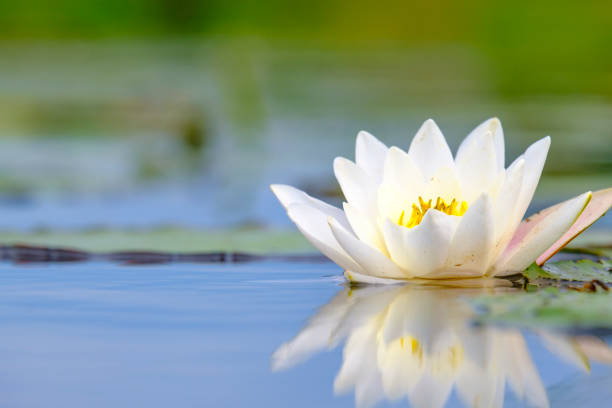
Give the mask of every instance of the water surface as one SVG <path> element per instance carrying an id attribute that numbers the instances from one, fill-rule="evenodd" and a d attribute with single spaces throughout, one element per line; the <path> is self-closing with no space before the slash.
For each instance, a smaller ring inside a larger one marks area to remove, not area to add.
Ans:
<path id="1" fill-rule="evenodd" d="M 398 398 L 402 406 L 425 397 L 414 392 L 415 385 L 452 406 L 461 406 L 465 398 L 496 398 L 509 406 L 548 402 L 553 406 L 600 406 L 611 397 L 612 367 L 600 362 L 611 362 L 608 346 L 598 338 L 473 327 L 467 323 L 464 299 L 472 292 L 419 290 L 401 287 L 346 289 L 335 264 L 263 263 L 221 265 L 171 264 L 148 266 L 125 266 L 107 263 L 0 265 L 0 318 L 3 323 L 0 353 L 0 405 L 10 407 L 61 406 L 65 407 L 150 406 L 254 406 L 269 407 L 354 406 L 357 400 L 363 407 L 375 401 L 381 406 L 390 404 L 389 397 Z M 342 372 L 342 384 L 334 386 Z"/>

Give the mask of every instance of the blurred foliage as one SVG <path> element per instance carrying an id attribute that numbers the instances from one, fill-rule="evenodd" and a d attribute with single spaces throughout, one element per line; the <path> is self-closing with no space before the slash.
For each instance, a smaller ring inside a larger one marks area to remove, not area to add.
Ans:
<path id="1" fill-rule="evenodd" d="M 313 249 L 301 234 L 292 230 L 270 230 L 254 228 L 246 228 L 199 230 L 176 228 L 152 228 L 150 229 L 94 229 L 75 231 L 66 231 L 44 230 L 28 232 L 6 231 L 0 231 L 0 241 L 4 244 L 21 244 L 73 248 L 88 251 L 122 251 L 126 250 L 173 251 L 182 253 L 214 251 L 239 251 L 257 253 L 311 253 Z"/>
<path id="2" fill-rule="evenodd" d="M 477 50 L 492 66 L 499 90 L 509 97 L 530 93 L 586 93 L 612 97 L 612 54 L 608 50 L 612 40 L 612 3 L 603 1 L 589 1 L 578 3 L 547 0 L 536 2 L 522 0 L 493 2 L 478 1 L 460 2 L 441 0 L 430 2 L 410 2 L 391 0 L 376 2 L 340 0 L 327 1 L 287 2 L 276 0 L 258 1 L 136 0 L 128 2 L 115 0 L 99 1 L 58 0 L 52 3 L 41 0 L 0 3 L 0 38 L 4 40 L 122 38 L 194 36 L 256 37 L 274 41 L 314 45 L 327 48 L 355 48 L 365 51 L 390 47 L 427 47 L 435 44 L 463 45 Z"/>

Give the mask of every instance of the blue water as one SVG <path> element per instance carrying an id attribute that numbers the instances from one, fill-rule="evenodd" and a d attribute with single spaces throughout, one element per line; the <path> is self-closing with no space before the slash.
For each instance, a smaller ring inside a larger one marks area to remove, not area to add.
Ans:
<path id="1" fill-rule="evenodd" d="M 354 335 L 368 319 L 358 305 L 363 301 L 369 314 L 392 309 L 386 302 L 420 301 L 424 309 L 405 313 L 404 325 L 418 324 L 434 344 L 447 327 L 460 327 L 465 352 L 458 368 L 465 367 L 476 330 L 458 317 L 431 313 L 463 298 L 465 293 L 379 288 L 349 291 L 343 284 L 337 266 L 330 264 L 291 264 L 265 263 L 234 265 L 195 265 L 125 266 L 103 263 L 42 265 L 0 265 L 0 317 L 2 324 L 0 343 L 0 407 L 109 407 L 136 406 L 163 407 L 242 406 L 271 407 L 354 406 L 354 389 L 335 396 L 333 383 L 342 365 L 346 337 L 331 345 L 321 329 L 306 343 L 310 346 L 323 343 L 323 349 L 285 361 L 287 369 L 276 370 L 274 354 L 281 346 L 296 337 L 302 328 L 316 326 L 323 320 L 336 328 L 336 305 L 354 307 L 343 315 L 342 330 Z M 538 335 L 525 334 L 530 354 L 552 406 L 572 406 L 572 393 L 595 406 L 611 396 L 612 367 L 593 363 L 590 377 L 543 347 Z M 506 385 L 505 406 L 520 406 L 523 402 Z M 456 391 L 447 399 L 450 406 L 462 406 Z M 389 403 L 385 395 L 378 395 L 381 405 Z M 523 374 L 534 376 L 533 370 L 523 370 Z M 419 338 L 420 344 L 427 345 L 427 339 Z"/>

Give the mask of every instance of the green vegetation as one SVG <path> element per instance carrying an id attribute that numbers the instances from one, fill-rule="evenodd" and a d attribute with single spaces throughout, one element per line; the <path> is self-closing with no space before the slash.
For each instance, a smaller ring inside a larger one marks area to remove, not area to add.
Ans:
<path id="1" fill-rule="evenodd" d="M 159 228 L 155 229 L 125 230 L 95 229 L 85 231 L 43 231 L 27 233 L 17 232 L 0 232 L 0 242 L 4 244 L 21 244 L 71 248 L 98 252 L 136 250 L 178 252 L 236 251 L 258 253 L 294 253 L 313 252 L 312 248 L 299 232 L 292 230 L 281 230 L 247 229 L 195 230 L 172 228 Z"/>
<path id="2" fill-rule="evenodd" d="M 612 97 L 612 80 L 609 75 L 612 61 L 609 45 L 612 40 L 612 5 L 607 2 L 565 3 L 548 0 L 538 2 L 518 1 L 487 2 L 483 1 L 459 2 L 443 0 L 430 3 L 390 0 L 374 3 L 361 0 L 315 0 L 307 2 L 257 1 L 138 0 L 127 2 L 115 0 L 101 2 L 69 0 L 61 0 L 51 3 L 40 0 L 25 2 L 5 2 L 0 5 L 0 38 L 5 40 L 42 39 L 159 38 L 191 36 L 199 38 L 222 37 L 254 37 L 276 42 L 289 43 L 298 48 L 306 44 L 328 49 L 353 48 L 365 51 L 393 47 L 418 48 L 449 45 L 476 50 L 486 61 L 500 91 L 510 97 L 534 93 L 569 94 L 579 92 Z"/>

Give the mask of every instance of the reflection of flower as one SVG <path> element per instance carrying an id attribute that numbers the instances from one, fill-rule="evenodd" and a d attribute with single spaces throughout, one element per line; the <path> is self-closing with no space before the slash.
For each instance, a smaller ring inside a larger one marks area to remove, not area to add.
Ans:
<path id="1" fill-rule="evenodd" d="M 423 278 L 431 279 L 500 276 L 521 271 L 547 250 L 567 232 L 590 200 L 591 193 L 587 192 L 556 207 L 534 228 L 518 228 L 537 186 L 550 144 L 550 138 L 546 137 L 532 145 L 505 170 L 503 130 L 498 119 L 490 119 L 479 126 L 463 141 L 454 159 L 440 130 L 432 120 L 427 120 L 416 134 L 407 153 L 396 147 L 388 148 L 370 134 L 361 131 L 357 137 L 355 163 L 343 158 L 334 160 L 334 171 L 347 201 L 342 211 L 289 186 L 273 184 L 272 189 L 302 233 L 323 253 L 345 269 L 347 278 L 355 281 L 388 283 L 398 279 Z"/>
<path id="2" fill-rule="evenodd" d="M 466 406 L 503 406 L 506 382 L 517 396 L 533 406 L 548 407 L 546 393 L 520 331 L 470 327 L 466 322 L 470 312 L 462 301 L 457 300 L 457 291 L 428 290 L 410 287 L 393 288 L 383 287 L 370 287 L 343 291 L 319 311 L 293 340 L 280 346 L 272 356 L 272 367 L 276 370 L 287 368 L 300 362 L 317 352 L 346 340 L 343 352 L 343 362 L 334 382 L 334 390 L 340 394 L 354 389 L 356 405 L 369 407 L 383 399 L 396 400 L 406 397 L 414 407 L 442 407 L 449 397 L 454 386 L 459 397 Z M 609 363 L 612 353 L 606 344 L 592 337 L 572 338 L 545 334 L 547 346 L 568 361 L 588 362 L 590 356 Z"/>

